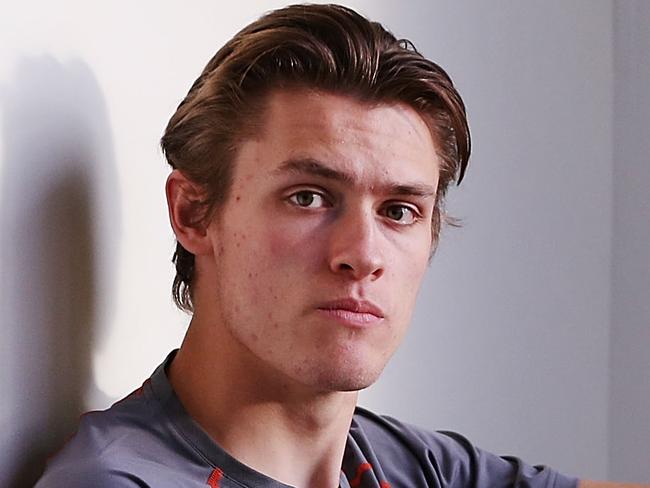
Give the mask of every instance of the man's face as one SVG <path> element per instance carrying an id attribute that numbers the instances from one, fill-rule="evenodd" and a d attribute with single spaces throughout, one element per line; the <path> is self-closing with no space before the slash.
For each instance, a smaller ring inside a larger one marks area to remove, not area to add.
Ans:
<path id="1" fill-rule="evenodd" d="M 432 241 L 431 220 L 438 177 L 438 159 L 428 127 L 417 113 L 403 104 L 370 106 L 348 97 L 315 91 L 275 91 L 268 98 L 261 134 L 242 143 L 234 164 L 234 175 L 229 199 L 217 212 L 207 231 L 214 249 L 199 277 L 204 306 L 232 337 L 242 352 L 256 367 L 318 391 L 346 391 L 364 388 L 374 382 L 395 350 L 409 324 L 417 293 L 427 266 Z"/>

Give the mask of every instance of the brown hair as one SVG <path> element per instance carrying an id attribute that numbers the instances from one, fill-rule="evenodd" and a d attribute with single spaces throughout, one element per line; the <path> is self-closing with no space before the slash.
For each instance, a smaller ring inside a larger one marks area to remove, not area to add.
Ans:
<path id="1" fill-rule="evenodd" d="M 214 55 L 179 106 L 169 122 L 161 141 L 163 151 L 170 165 L 204 188 L 205 196 L 198 213 L 199 220 L 207 218 L 228 196 L 232 175 L 232 165 L 239 142 L 254 133 L 256 124 L 260 124 L 259 107 L 269 90 L 290 85 L 297 85 L 350 95 L 367 102 L 402 102 L 415 109 L 429 125 L 442 163 L 432 224 L 434 240 L 437 240 L 444 214 L 443 205 L 447 188 L 453 179 L 462 180 L 470 154 L 470 137 L 464 104 L 445 71 L 436 64 L 422 56 L 408 40 L 399 40 L 378 23 L 370 21 L 349 8 L 337 5 L 294 5 L 268 13 L 239 32 Z M 173 258 L 177 271 L 172 291 L 175 304 L 187 311 L 193 311 L 191 295 L 195 257 L 178 243 Z"/>

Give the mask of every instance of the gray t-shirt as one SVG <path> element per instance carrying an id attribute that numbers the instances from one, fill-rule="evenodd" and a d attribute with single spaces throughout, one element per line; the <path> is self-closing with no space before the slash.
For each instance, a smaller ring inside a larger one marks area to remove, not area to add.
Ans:
<path id="1" fill-rule="evenodd" d="M 285 484 L 272 479 L 239 462 L 222 449 L 187 413 L 176 396 L 166 376 L 166 366 L 174 356 L 173 352 L 167 359 L 139 389 L 107 410 L 87 413 L 83 416 L 77 433 L 48 464 L 45 474 L 35 488 L 125 488 L 146 487 L 157 488 L 188 487 L 236 488 L 249 487 L 288 488 Z M 578 480 L 561 475 L 548 467 L 530 466 L 513 457 L 498 457 L 475 447 L 467 439 L 453 432 L 429 432 L 385 416 L 379 416 L 361 408 L 357 408 L 349 431 L 340 478 L 340 488 L 490 487 L 522 487 L 575 488 Z"/>

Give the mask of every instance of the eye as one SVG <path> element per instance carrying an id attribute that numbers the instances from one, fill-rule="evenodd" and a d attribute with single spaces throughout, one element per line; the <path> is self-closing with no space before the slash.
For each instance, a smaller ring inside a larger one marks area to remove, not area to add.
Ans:
<path id="1" fill-rule="evenodd" d="M 297 206 L 305 208 L 320 208 L 328 206 L 328 203 L 323 195 L 317 192 L 309 190 L 302 190 L 292 194 L 288 198 L 290 202 Z"/>
<path id="2" fill-rule="evenodd" d="M 399 204 L 393 204 L 386 207 L 384 211 L 384 215 L 390 219 L 401 225 L 407 225 L 415 223 L 419 217 L 414 209 L 408 206 Z"/>

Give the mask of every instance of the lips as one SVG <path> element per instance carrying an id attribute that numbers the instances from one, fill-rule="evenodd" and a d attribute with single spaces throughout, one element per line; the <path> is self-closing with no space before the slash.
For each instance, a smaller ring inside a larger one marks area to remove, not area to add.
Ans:
<path id="1" fill-rule="evenodd" d="M 384 318 L 384 314 L 380 307 L 371 302 L 364 300 L 359 300 L 348 298 L 329 301 L 318 306 L 318 311 L 330 318 L 349 325 L 363 327 L 372 325 L 380 321 Z"/>

